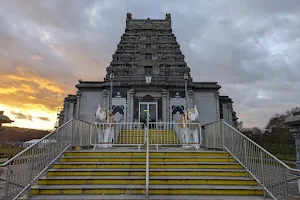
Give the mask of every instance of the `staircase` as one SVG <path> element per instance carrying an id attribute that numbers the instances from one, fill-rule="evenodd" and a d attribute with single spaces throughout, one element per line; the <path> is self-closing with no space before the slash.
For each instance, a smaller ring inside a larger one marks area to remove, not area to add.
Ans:
<path id="1" fill-rule="evenodd" d="M 152 144 L 158 144 L 179 145 L 180 141 L 175 132 L 176 131 L 170 130 L 160 130 L 150 129 L 149 132 L 149 143 Z M 118 136 L 118 139 L 117 143 L 120 144 L 140 144 L 144 142 L 145 134 L 144 130 L 131 130 L 127 129 L 129 130 L 122 130 Z"/>
<path id="2" fill-rule="evenodd" d="M 145 169 L 146 153 L 135 149 L 125 148 L 118 148 L 114 149 L 106 149 L 98 151 L 76 151 L 66 152 L 59 162 L 55 163 L 45 176 L 40 178 L 37 185 L 32 187 L 30 191 L 31 196 L 20 198 L 23 199 L 49 200 L 70 199 L 81 200 L 86 199 L 90 200 L 107 199 L 145 199 Z M 263 191 L 254 179 L 247 177 L 246 171 L 226 152 L 208 151 L 186 151 L 175 147 L 164 149 L 150 151 L 150 178 L 149 193 L 150 199 L 204 199 L 209 200 L 244 199 L 255 200 L 262 199 Z"/>

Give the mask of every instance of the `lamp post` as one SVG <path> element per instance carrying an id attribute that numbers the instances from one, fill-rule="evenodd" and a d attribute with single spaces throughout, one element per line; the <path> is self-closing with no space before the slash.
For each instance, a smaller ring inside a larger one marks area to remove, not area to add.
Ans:
<path id="1" fill-rule="evenodd" d="M 186 105 L 186 112 L 188 110 L 189 106 L 189 97 L 187 88 L 188 74 L 184 74 L 185 86 L 185 91 Z"/>
<path id="2" fill-rule="evenodd" d="M 295 138 L 296 156 L 296 168 L 299 169 L 300 169 L 300 112 L 297 112 L 292 115 L 294 116 L 289 117 L 285 120 L 284 124 L 286 124 L 290 126 L 289 132 L 292 133 Z"/>
<path id="3" fill-rule="evenodd" d="M 113 86 L 114 73 L 110 73 L 110 82 L 111 80 L 110 89 L 110 108 L 109 108 L 112 113 L 112 100 Z"/>

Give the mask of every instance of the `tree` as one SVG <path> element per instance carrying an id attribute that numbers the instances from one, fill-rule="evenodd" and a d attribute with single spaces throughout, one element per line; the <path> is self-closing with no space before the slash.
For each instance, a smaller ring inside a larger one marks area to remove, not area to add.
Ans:
<path id="1" fill-rule="evenodd" d="M 245 128 L 243 126 L 243 121 L 237 121 L 237 130 L 241 131 Z"/>
<path id="2" fill-rule="evenodd" d="M 284 122 L 286 119 L 286 118 L 291 116 L 295 113 L 300 112 L 300 107 L 295 107 L 281 114 L 279 114 L 277 113 L 272 116 L 267 123 L 265 129 L 278 128 L 284 128 L 287 126 L 284 123 Z"/>

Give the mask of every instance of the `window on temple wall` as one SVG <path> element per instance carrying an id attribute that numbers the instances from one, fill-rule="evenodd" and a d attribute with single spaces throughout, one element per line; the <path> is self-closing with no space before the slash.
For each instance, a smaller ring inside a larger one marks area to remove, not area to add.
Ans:
<path id="1" fill-rule="evenodd" d="M 152 66 L 145 66 L 145 75 L 152 75 Z"/>
<path id="2" fill-rule="evenodd" d="M 146 44 L 146 48 L 149 49 L 151 48 L 151 44 Z"/>
<path id="3" fill-rule="evenodd" d="M 145 59 L 152 59 L 152 54 L 148 53 L 145 54 Z"/>

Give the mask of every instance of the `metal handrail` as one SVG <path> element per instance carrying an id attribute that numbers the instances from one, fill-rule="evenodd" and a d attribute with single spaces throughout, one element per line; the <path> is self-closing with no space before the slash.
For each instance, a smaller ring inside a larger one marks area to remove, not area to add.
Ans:
<path id="1" fill-rule="evenodd" d="M 232 155 L 244 168 L 263 188 L 273 199 L 283 199 L 287 200 L 288 198 L 287 181 L 288 183 L 287 177 L 290 172 L 300 174 L 300 170 L 292 168 L 287 165 L 269 152 L 265 149 L 243 134 L 227 123 L 222 120 L 205 126 L 205 137 L 209 138 L 206 145 L 207 147 L 218 146 L 222 145 L 222 147 Z"/>
<path id="2" fill-rule="evenodd" d="M 149 123 L 147 123 L 147 128 L 146 132 L 147 130 L 146 137 L 146 200 L 150 199 L 149 198 Z"/>
<path id="3" fill-rule="evenodd" d="M 246 139 L 253 144 L 258 148 L 263 151 L 263 152 L 267 154 L 278 162 L 289 170 L 292 171 L 299 173 L 300 173 L 300 170 L 298 169 L 292 168 L 279 159 L 275 156 L 269 152 L 261 146 L 259 145 L 251 139 L 242 133 L 240 132 L 229 124 L 227 122 L 223 121 L 222 122 L 231 128 L 238 133 L 238 134 Z"/>
<path id="4" fill-rule="evenodd" d="M 48 134 L 43 137 L 35 142 L 35 143 L 29 146 L 17 154 L 16 155 L 5 162 L 0 164 L 0 167 L 4 167 L 6 166 L 13 161 L 23 154 L 30 150 L 31 149 L 43 140 L 49 137 L 53 134 L 57 132 L 57 131 L 65 126 L 70 123 L 74 119 L 72 119 L 68 121 L 64 124 Z"/>
<path id="5" fill-rule="evenodd" d="M 115 146 L 137 146 L 140 151 L 141 146 L 146 145 L 146 133 L 145 128 L 147 126 L 143 123 L 132 123 L 128 122 L 114 123 L 102 123 L 98 122 L 93 124 L 92 123 L 90 130 L 89 135 L 89 144 L 94 147 L 94 151 L 98 147 L 106 147 L 104 148 Z M 135 134 L 128 134 L 133 132 Z"/>
<path id="6" fill-rule="evenodd" d="M 187 148 L 194 147 L 198 149 L 199 149 L 201 145 L 203 140 L 201 126 L 200 124 L 196 122 L 192 123 L 187 123 L 167 122 L 149 122 L 149 128 L 148 132 L 149 145 L 156 146 L 157 150 L 159 146 L 182 146 Z M 190 131 L 189 132 L 185 132 L 186 128 L 190 129 Z M 149 133 L 149 132 L 153 130 L 154 135 Z M 159 134 L 155 134 L 155 132 L 160 132 Z"/>
<path id="7" fill-rule="evenodd" d="M 7 167 L 7 177 L 5 191 L 5 200 L 14 200 L 21 196 L 24 192 L 30 188 L 34 181 L 50 167 L 63 153 L 72 147 L 72 144 L 77 145 L 80 140 L 79 136 L 88 131 L 84 130 L 90 125 L 88 123 L 77 119 L 72 119 L 53 131 L 37 141 L 33 144 L 22 151 L 15 156 L 4 163 L 0 165 L 2 167 Z M 74 129 L 78 129 L 82 134 L 77 135 L 72 134 L 78 131 Z"/>

